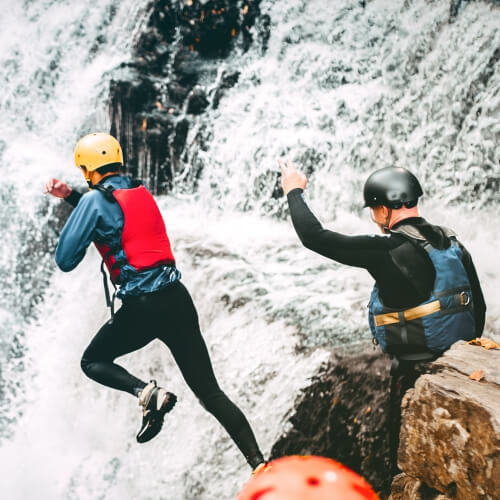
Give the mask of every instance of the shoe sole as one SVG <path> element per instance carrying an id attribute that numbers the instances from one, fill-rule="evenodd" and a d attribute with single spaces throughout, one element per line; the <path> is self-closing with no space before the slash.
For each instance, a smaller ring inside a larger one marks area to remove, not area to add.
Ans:
<path id="1" fill-rule="evenodd" d="M 154 417 L 148 424 L 144 429 L 142 429 L 136 437 L 137 442 L 142 444 L 149 441 L 158 435 L 162 428 L 164 416 L 172 410 L 175 405 L 177 401 L 177 397 L 172 393 L 168 393 L 168 398 L 164 402 L 159 410 L 155 410 L 156 415 Z M 155 424 L 155 432 L 151 435 L 147 435 L 146 431 L 151 428 L 151 424 Z"/>

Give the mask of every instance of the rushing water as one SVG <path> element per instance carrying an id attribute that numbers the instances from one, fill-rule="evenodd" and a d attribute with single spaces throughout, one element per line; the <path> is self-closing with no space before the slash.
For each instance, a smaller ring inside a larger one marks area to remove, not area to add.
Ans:
<path id="1" fill-rule="evenodd" d="M 266 453 L 282 429 L 295 396 L 327 354 L 325 347 L 355 346 L 368 337 L 365 306 L 372 281 L 363 271 L 336 265 L 301 248 L 289 222 L 281 220 L 287 209 L 276 193 L 276 157 L 287 155 L 311 174 L 307 195 L 311 205 L 328 227 L 353 234 L 375 229 L 360 208 L 360 188 L 369 171 L 390 164 L 408 166 L 419 175 L 427 191 L 422 213 L 434 222 L 453 227 L 474 257 L 488 303 L 487 335 L 495 335 L 500 330 L 498 251 L 500 236 L 498 217 L 500 76 L 494 54 L 500 45 L 500 13 L 494 2 L 453 2 L 460 7 L 451 20 L 449 3 L 413 1 L 338 2 L 293 0 L 288 2 L 262 2 L 272 21 L 269 49 L 263 56 L 257 48 L 244 55 L 236 53 L 221 65 L 242 71 L 238 85 L 191 130 L 189 159 L 204 171 L 196 194 L 187 196 L 179 179 L 175 195 L 160 200 L 181 271 L 198 307 L 201 323 L 222 387 L 246 412 Z M 1 292 L 0 354 L 2 391 L 0 404 L 2 491 L 5 498 L 104 499 L 231 499 L 248 476 L 248 468 L 223 431 L 188 392 L 167 350 L 157 342 L 124 359 L 124 365 L 145 379 L 154 376 L 179 395 L 179 403 L 158 439 L 138 446 L 134 438 L 140 418 L 136 400 L 127 395 L 104 388 L 85 378 L 79 367 L 80 354 L 106 317 L 96 252 L 91 248 L 84 262 L 70 276 L 54 270 L 51 254 L 58 228 L 51 225 L 60 204 L 41 195 L 43 183 L 52 175 L 80 184 L 78 171 L 72 167 L 72 150 L 78 135 L 106 125 L 105 100 L 109 70 L 128 58 L 134 35 L 145 22 L 145 2 L 106 2 L 47 1 L 18 2 L 4 10 L 0 22 L 0 112 L 0 166 L 2 173 L 0 226 L 7 238 L 0 260 Z M 209 137 L 209 151 L 197 150 L 196 133 Z"/>

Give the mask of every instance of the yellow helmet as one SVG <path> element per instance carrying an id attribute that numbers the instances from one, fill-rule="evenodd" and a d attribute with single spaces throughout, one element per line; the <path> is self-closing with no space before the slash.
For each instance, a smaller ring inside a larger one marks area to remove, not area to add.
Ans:
<path id="1" fill-rule="evenodd" d="M 93 171 L 99 168 L 110 164 L 117 163 L 123 165 L 123 155 L 121 147 L 118 141 L 112 136 L 106 133 L 92 133 L 81 138 L 76 145 L 74 153 L 74 160 L 77 167 L 84 167 L 89 171 Z"/>

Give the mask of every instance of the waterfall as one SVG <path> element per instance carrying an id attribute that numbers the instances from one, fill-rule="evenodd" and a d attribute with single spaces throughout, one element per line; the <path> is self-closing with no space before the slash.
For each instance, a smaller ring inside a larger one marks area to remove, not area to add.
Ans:
<path id="1" fill-rule="evenodd" d="M 188 132 L 183 170 L 175 179 L 172 193 L 159 199 L 182 276 L 198 307 L 202 328 L 221 386 L 247 415 L 266 453 L 280 434 L 298 393 L 331 350 L 356 349 L 371 338 L 366 323 L 366 305 L 372 281 L 365 271 L 341 266 L 303 249 L 286 217 L 287 207 L 280 194 L 276 158 L 291 157 L 309 176 L 306 200 L 328 228 L 352 234 L 373 232 L 375 228 L 361 208 L 361 187 L 370 171 L 390 164 L 408 167 L 420 177 L 425 191 L 423 214 L 432 222 L 453 228 L 474 258 L 489 308 L 485 336 L 496 336 L 500 326 L 500 279 L 496 257 L 500 241 L 499 205 L 500 151 L 498 144 L 500 12 L 496 2 L 389 1 L 263 0 L 259 8 L 271 18 L 271 35 L 265 53 L 256 45 L 245 52 L 236 50 L 220 62 L 220 71 L 240 72 L 238 83 L 221 98 L 219 105 L 198 116 Z M 55 269 L 52 253 L 69 208 L 41 193 L 49 177 L 60 177 L 77 187 L 82 185 L 81 175 L 72 164 L 72 151 L 78 137 L 90 131 L 110 129 L 106 98 L 113 69 L 129 59 L 134 42 L 148 20 L 148 2 L 107 0 L 97 3 L 68 0 L 23 1 L 8 6 L 0 19 L 0 112 L 0 167 L 2 174 L 0 223 L 6 243 L 0 258 L 1 294 L 0 317 L 0 458 L 3 496 L 14 499 L 232 499 L 249 476 L 248 467 L 221 427 L 201 407 L 183 381 L 168 350 L 157 341 L 122 360 L 125 367 L 144 379 L 155 378 L 180 397 L 158 438 L 143 446 L 134 442 L 141 415 L 134 397 L 95 384 L 81 373 L 79 361 L 85 347 L 107 317 L 95 249 L 90 248 L 84 262 L 69 275 Z M 191 185 L 190 167 L 201 172 L 195 186 Z"/>

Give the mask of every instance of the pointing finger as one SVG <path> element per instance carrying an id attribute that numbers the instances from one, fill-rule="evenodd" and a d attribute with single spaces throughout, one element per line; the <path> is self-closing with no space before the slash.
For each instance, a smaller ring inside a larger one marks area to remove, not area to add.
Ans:
<path id="1" fill-rule="evenodd" d="M 281 171 L 282 175 L 285 175 L 287 170 L 286 167 L 286 166 L 282 160 L 280 159 L 277 160 L 277 161 Z"/>
<path id="2" fill-rule="evenodd" d="M 288 160 L 287 163 L 288 170 L 291 172 L 295 172 L 296 170 L 295 164 L 294 164 L 292 160 Z"/>

